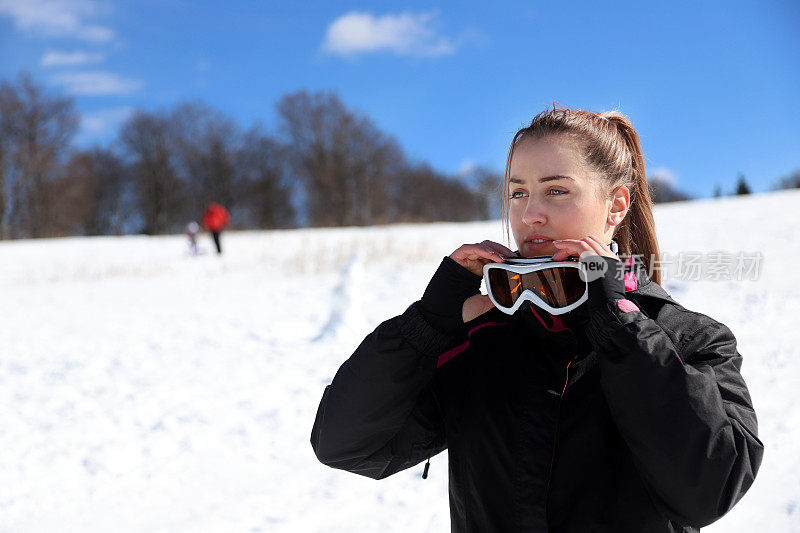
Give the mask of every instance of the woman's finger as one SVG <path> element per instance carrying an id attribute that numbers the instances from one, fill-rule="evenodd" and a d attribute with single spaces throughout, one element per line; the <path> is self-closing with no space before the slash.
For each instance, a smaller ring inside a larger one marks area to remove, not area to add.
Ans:
<path id="1" fill-rule="evenodd" d="M 600 256 L 606 255 L 610 251 L 605 248 L 600 241 L 593 236 L 589 235 L 584 238 L 583 240 L 589 247 L 587 251 Z"/>
<path id="2" fill-rule="evenodd" d="M 598 255 L 616 258 L 619 259 L 604 242 L 600 239 L 592 235 L 588 235 L 586 239 L 592 243 L 593 243 L 593 247 L 598 254 Z"/>
<path id="3" fill-rule="evenodd" d="M 505 256 L 499 252 L 482 244 L 471 244 L 469 245 L 465 245 L 458 249 L 462 251 L 462 256 L 472 258 L 470 259 L 484 258 L 492 261 L 499 262 L 505 261 Z"/>
<path id="4" fill-rule="evenodd" d="M 505 258 L 512 257 L 515 255 L 513 251 L 501 244 L 490 240 L 484 240 L 481 244 L 499 253 L 505 257 Z"/>
<path id="5" fill-rule="evenodd" d="M 560 249 L 550 258 L 554 261 L 558 261 L 563 260 L 572 255 L 579 256 L 584 251 L 591 248 L 585 242 L 578 240 L 570 239 L 568 240 L 554 241 L 553 245 Z"/>
<path id="6" fill-rule="evenodd" d="M 490 260 L 492 253 L 497 253 L 479 244 L 464 244 L 452 253 L 451 257 L 456 260 L 469 258 L 474 259 L 478 257 L 484 257 Z"/>
<path id="7" fill-rule="evenodd" d="M 505 257 L 500 253 L 481 244 L 464 244 L 450 255 L 451 258 L 465 268 L 478 275 L 482 274 L 483 267 L 486 263 L 493 262 L 501 262 L 505 261 Z"/>

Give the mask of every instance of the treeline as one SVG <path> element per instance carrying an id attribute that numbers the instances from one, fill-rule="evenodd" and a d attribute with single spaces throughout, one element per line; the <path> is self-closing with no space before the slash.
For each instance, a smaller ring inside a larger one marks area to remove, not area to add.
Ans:
<path id="1" fill-rule="evenodd" d="M 677 188 L 672 184 L 672 180 L 667 176 L 661 175 L 657 172 L 652 175 L 648 176 L 648 186 L 654 203 L 664 203 L 690 200 L 694 199 L 691 195 Z M 731 191 L 727 193 L 723 192 L 722 186 L 715 185 L 712 197 L 717 198 L 729 195 L 750 195 L 752 191 L 743 173 L 738 173 L 735 185 Z M 796 188 L 800 188 L 800 171 L 795 171 L 786 176 L 781 178 L 771 186 L 771 190 L 780 190 Z"/>
<path id="2" fill-rule="evenodd" d="M 667 176 L 660 175 L 657 170 L 654 174 L 648 177 L 648 186 L 654 203 L 665 203 L 690 200 L 694 199 L 691 195 L 673 185 L 671 179 Z M 751 194 L 750 188 L 743 174 L 739 172 L 735 187 L 729 194 L 734 195 L 740 195 Z M 713 197 L 718 198 L 724 195 L 721 187 L 718 185 L 714 187 Z"/>
<path id="3" fill-rule="evenodd" d="M 381 131 L 369 117 L 347 108 L 335 93 L 299 91 L 282 97 L 276 104 L 278 120 L 271 132 L 259 124 L 246 128 L 222 112 L 203 102 L 182 103 L 169 109 L 135 111 L 120 127 L 113 141 L 106 146 L 79 150 L 73 143 L 80 121 L 71 98 L 48 92 L 25 73 L 13 81 L 0 80 L 0 239 L 137 233 L 156 234 L 182 232 L 188 222 L 198 219 L 209 200 L 220 202 L 231 212 L 235 228 L 261 229 L 312 226 L 370 225 L 403 222 L 464 221 L 499 217 L 502 175 L 479 166 L 465 176 L 447 176 L 424 162 L 411 162 L 395 138 Z M 648 182 L 656 203 L 692 199 L 689 195 L 673 186 L 670 179 L 655 173 Z M 775 188 L 800 187 L 797 171 L 776 184 Z M 747 195 L 750 190 L 741 174 L 734 193 Z M 713 196 L 723 195 L 717 186 Z"/>
<path id="4" fill-rule="evenodd" d="M 346 107 L 335 93 L 301 91 L 283 96 L 277 103 L 278 123 L 272 132 L 257 124 L 246 129 L 222 112 L 203 102 L 182 103 L 172 108 L 153 111 L 137 110 L 126 120 L 109 146 L 78 150 L 73 143 L 80 119 L 70 98 L 48 92 L 25 73 L 15 81 L 0 80 L 0 239 L 135 233 L 158 234 L 180 232 L 189 221 L 198 219 L 208 201 L 215 200 L 227 207 L 237 228 L 286 228 L 300 226 L 372 225 L 397 222 L 464 221 L 497 217 L 501 175 L 478 167 L 469 176 L 453 177 L 436 171 L 427 163 L 410 161 L 397 141 L 379 129 L 369 118 Z"/>

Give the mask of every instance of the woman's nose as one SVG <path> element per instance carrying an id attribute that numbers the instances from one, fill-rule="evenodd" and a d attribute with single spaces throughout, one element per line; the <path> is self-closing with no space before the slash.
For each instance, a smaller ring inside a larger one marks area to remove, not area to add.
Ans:
<path id="1" fill-rule="evenodd" d="M 529 203 L 524 212 L 522 218 L 522 222 L 526 225 L 532 225 L 538 223 L 543 225 L 546 221 L 546 217 L 543 211 L 539 205 L 534 202 Z"/>

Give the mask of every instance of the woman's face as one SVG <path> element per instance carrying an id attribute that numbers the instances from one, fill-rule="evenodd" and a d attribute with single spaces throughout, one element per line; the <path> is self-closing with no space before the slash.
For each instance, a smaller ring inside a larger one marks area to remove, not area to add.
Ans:
<path id="1" fill-rule="evenodd" d="M 581 239 L 589 235 L 602 238 L 604 243 L 610 243 L 614 227 L 607 224 L 612 201 L 598 191 L 598 184 L 602 183 L 593 172 L 584 166 L 573 143 L 556 137 L 547 137 L 538 140 L 523 139 L 515 149 L 510 168 L 509 199 L 509 221 L 513 236 L 522 257 L 553 255 L 557 250 L 551 241 L 561 239 Z"/>

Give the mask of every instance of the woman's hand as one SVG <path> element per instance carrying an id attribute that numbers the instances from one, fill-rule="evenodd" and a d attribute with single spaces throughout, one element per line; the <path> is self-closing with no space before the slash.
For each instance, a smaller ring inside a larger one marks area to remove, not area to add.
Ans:
<path id="1" fill-rule="evenodd" d="M 488 240 L 478 244 L 464 244 L 449 256 L 466 269 L 477 275 L 483 275 L 483 266 L 491 262 L 503 262 L 510 257 L 516 257 L 515 253 L 501 244 Z M 462 318 L 464 323 L 468 322 L 495 307 L 487 295 L 477 294 L 467 299 L 462 306 Z"/>
<path id="2" fill-rule="evenodd" d="M 552 257 L 552 261 L 561 261 L 570 256 L 576 256 L 581 258 L 587 255 L 594 255 L 610 257 L 619 260 L 619 257 L 611 251 L 609 247 L 600 239 L 594 236 L 590 235 L 580 239 L 566 239 L 553 241 L 553 245 L 559 249 Z"/>
<path id="3" fill-rule="evenodd" d="M 504 262 L 507 258 L 516 256 L 511 250 L 501 244 L 487 240 L 477 244 L 464 244 L 452 253 L 449 257 L 471 272 L 479 276 L 483 276 L 483 266 L 491 262 Z"/>

